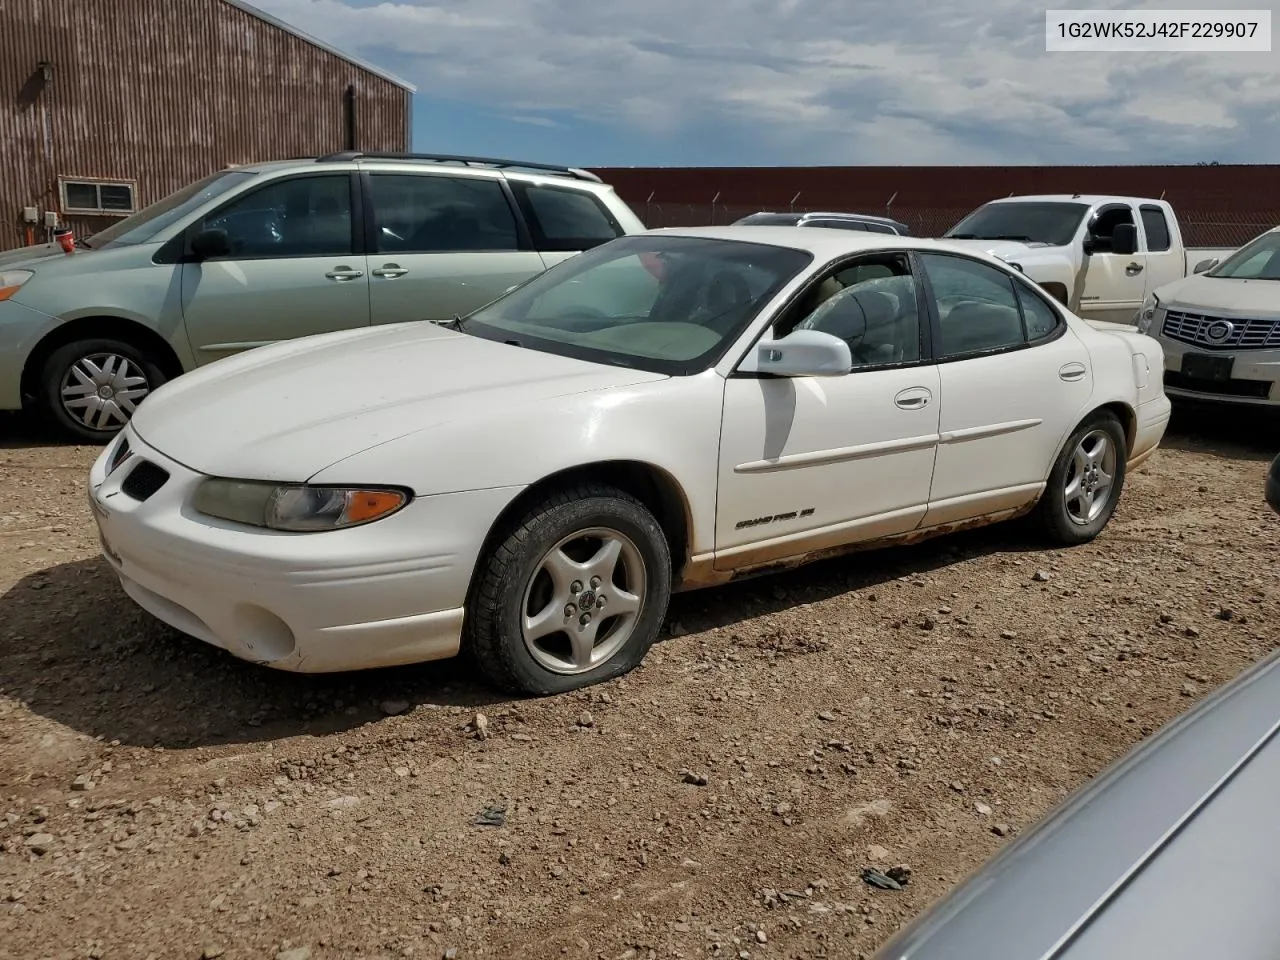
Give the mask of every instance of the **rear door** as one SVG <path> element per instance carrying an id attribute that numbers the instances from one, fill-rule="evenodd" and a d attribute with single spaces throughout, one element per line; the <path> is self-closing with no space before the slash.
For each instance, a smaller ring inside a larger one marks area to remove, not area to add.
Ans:
<path id="1" fill-rule="evenodd" d="M 1025 505 L 1038 494 L 1063 440 L 1078 421 L 1092 393 L 1092 370 L 1088 351 L 1051 304 L 1030 285 L 991 265 L 955 254 L 921 253 L 919 257 L 930 293 L 941 396 L 939 442 L 925 526 L 954 522 Z"/>
<path id="2" fill-rule="evenodd" d="M 1181 246 L 1174 244 L 1170 223 L 1162 206 L 1155 204 L 1142 204 L 1140 208 L 1141 232 L 1145 236 L 1146 268 L 1144 272 L 1146 279 L 1144 292 L 1148 294 L 1166 284 L 1184 278 L 1186 271 L 1186 256 Z"/>
<path id="3" fill-rule="evenodd" d="M 471 312 L 544 269 L 544 262 L 517 218 L 513 200 L 503 180 L 490 175 L 371 171 L 363 174 L 369 211 L 366 223 L 368 249 L 369 299 L 373 324 L 413 321 L 441 321 Z"/>
<path id="4" fill-rule="evenodd" d="M 358 229 L 359 197 L 351 174 L 330 172 L 281 178 L 241 195 L 189 226 L 186 239 L 205 228 L 226 230 L 232 253 L 224 257 L 184 263 L 181 268 L 181 297 L 183 318 L 197 364 L 201 364 L 276 341 L 369 325 L 369 286 Z"/>

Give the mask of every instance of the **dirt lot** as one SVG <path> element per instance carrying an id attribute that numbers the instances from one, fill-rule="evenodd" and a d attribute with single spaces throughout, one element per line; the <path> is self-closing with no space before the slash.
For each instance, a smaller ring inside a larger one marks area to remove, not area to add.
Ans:
<path id="1" fill-rule="evenodd" d="M 676 598 L 666 639 L 631 677 L 581 694 L 538 701 L 498 700 L 452 663 L 337 677 L 298 677 L 254 667 L 167 631 L 130 605 L 97 555 L 82 484 L 94 450 L 42 445 L 19 424 L 0 428 L 0 657 L 0 958 L 52 958 L 493 957 L 497 958 L 864 957 L 900 925 L 1131 745 L 1270 649 L 1280 637 L 1280 588 L 1274 571 L 1280 524 L 1260 499 L 1265 461 L 1280 445 L 1276 422 L 1223 415 L 1179 414 L 1164 451 L 1130 481 L 1118 517 L 1096 544 L 1070 551 L 1042 551 L 1022 527 L 1010 526 L 815 566 L 793 574 Z M 913 879 L 902 893 L 872 890 L 858 876 L 870 865 L 909 864 Z M 497 827 L 475 822 L 490 807 L 506 808 Z M 477 711 L 487 717 L 487 737 L 473 731 Z"/>

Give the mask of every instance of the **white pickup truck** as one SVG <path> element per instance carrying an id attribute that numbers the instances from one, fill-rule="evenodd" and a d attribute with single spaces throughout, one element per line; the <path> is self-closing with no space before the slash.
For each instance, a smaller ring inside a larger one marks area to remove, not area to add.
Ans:
<path id="1" fill-rule="evenodd" d="M 1209 267 L 1215 259 L 1223 259 L 1233 248 L 1184 248 L 1179 222 L 1170 204 L 1162 200 L 1102 195 L 1041 195 L 1009 197 L 989 202 L 968 215 L 945 234 L 946 239 L 990 253 L 1014 265 L 1085 319 L 1132 324 L 1150 291 Z"/>

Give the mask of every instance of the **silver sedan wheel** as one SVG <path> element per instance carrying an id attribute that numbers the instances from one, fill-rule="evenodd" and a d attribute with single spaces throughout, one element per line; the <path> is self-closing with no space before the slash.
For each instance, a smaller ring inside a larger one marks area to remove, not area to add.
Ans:
<path id="1" fill-rule="evenodd" d="M 141 367 L 126 357 L 112 353 L 98 353 L 80 358 L 69 368 L 60 385 L 61 401 L 64 409 L 71 418 L 91 430 L 106 431 L 118 430 L 128 422 L 138 404 L 150 391 L 149 379 Z"/>
<path id="2" fill-rule="evenodd" d="M 1095 429 L 1084 436 L 1076 447 L 1065 480 L 1064 499 L 1068 516 L 1075 523 L 1083 526 L 1092 523 L 1107 507 L 1111 494 L 1116 473 L 1117 451 L 1111 436 L 1105 430 Z"/>
<path id="3" fill-rule="evenodd" d="M 643 557 L 631 538 L 610 528 L 590 528 L 564 538 L 544 554 L 527 584 L 521 607 L 521 632 L 526 647 L 538 664 L 549 671 L 564 675 L 582 674 L 601 666 L 624 648 L 634 631 L 646 597 L 647 574 Z"/>

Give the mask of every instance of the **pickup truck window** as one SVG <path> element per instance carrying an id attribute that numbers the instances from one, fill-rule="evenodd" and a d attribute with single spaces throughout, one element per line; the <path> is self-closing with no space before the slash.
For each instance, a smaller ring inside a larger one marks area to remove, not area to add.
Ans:
<path id="1" fill-rule="evenodd" d="M 1171 249 L 1171 236 L 1166 217 L 1163 211 L 1160 207 L 1152 205 L 1144 205 L 1139 209 L 1147 239 L 1147 248 L 1149 252 L 1162 252 Z"/>
<path id="2" fill-rule="evenodd" d="M 1065 246 L 1073 240 L 1083 219 L 1089 208 L 1086 204 L 1066 202 L 1004 202 L 996 201 L 980 207 L 947 232 L 943 237 L 957 239 L 1003 239 L 1054 246 Z"/>
<path id="3" fill-rule="evenodd" d="M 1216 267 L 1207 272 L 1206 276 L 1237 279 L 1280 280 L 1280 232 L 1268 232 L 1247 244 Z"/>

